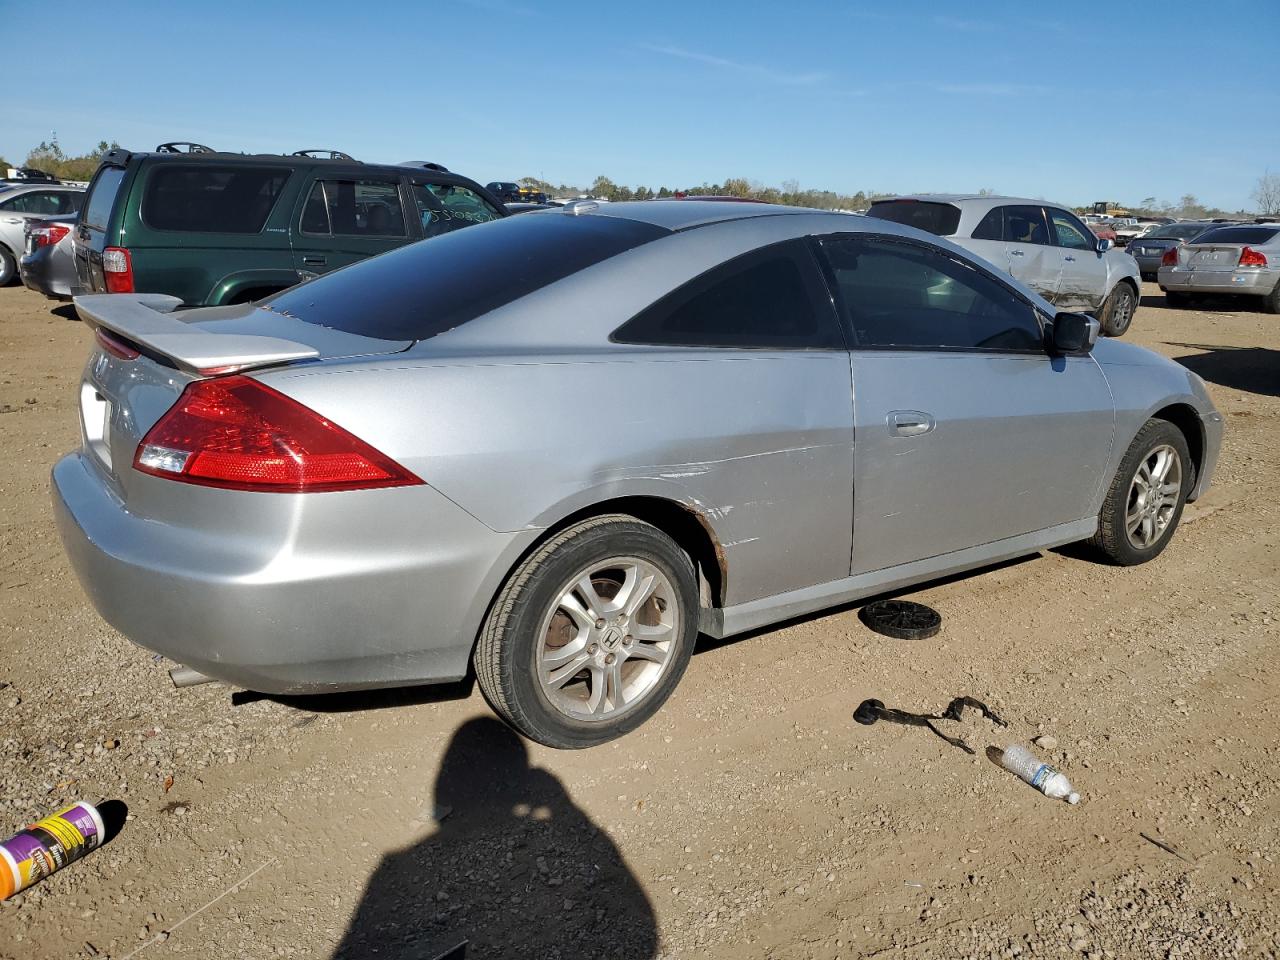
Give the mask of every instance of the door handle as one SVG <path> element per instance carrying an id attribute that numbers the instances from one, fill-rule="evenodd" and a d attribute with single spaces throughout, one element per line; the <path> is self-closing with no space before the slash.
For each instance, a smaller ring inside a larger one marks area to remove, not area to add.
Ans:
<path id="1" fill-rule="evenodd" d="M 1009 251 L 1009 255 L 1012 256 L 1022 257 L 1025 255 L 1024 251 L 1015 249 Z"/>
<path id="2" fill-rule="evenodd" d="M 891 411 L 887 416 L 889 432 L 894 436 L 901 437 L 911 437 L 924 435 L 935 429 L 936 422 L 932 416 L 920 411 L 908 410 L 904 411 Z"/>
<path id="3" fill-rule="evenodd" d="M 24 222 L 22 218 L 7 218 L 5 222 L 11 224 L 20 224 Z"/>
<path id="4" fill-rule="evenodd" d="M 301 262 L 305 265 L 326 265 L 326 258 L 321 256 L 308 256 L 304 255 Z"/>
<path id="5" fill-rule="evenodd" d="M 1076 257 L 1068 255 L 1063 258 L 1067 262 L 1076 262 Z"/>

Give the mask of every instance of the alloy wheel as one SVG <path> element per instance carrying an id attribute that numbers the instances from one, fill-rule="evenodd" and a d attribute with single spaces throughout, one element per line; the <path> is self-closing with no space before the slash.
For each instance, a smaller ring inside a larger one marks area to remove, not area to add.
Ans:
<path id="1" fill-rule="evenodd" d="M 1125 512 L 1125 530 L 1130 543 L 1137 549 L 1148 549 L 1160 541 L 1166 534 L 1178 507 L 1183 477 L 1181 457 L 1171 445 L 1163 444 L 1152 449 L 1140 463 L 1130 485 Z"/>

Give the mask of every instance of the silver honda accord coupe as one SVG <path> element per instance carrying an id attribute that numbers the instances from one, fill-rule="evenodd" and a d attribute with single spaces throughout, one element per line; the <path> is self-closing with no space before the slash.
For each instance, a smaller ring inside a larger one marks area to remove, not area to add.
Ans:
<path id="1" fill-rule="evenodd" d="M 78 297 L 77 307 L 97 338 L 79 394 L 83 444 L 53 468 L 54 501 L 62 536 L 80 580 L 104 618 L 132 639 L 204 676 L 269 693 L 306 693 L 462 679 L 473 672 L 493 709 L 529 738 L 558 747 L 590 747 L 636 728 L 673 693 L 700 634 L 722 638 L 882 592 L 1062 544 L 1091 539 L 1099 557 L 1121 565 L 1148 561 L 1167 547 L 1184 507 L 1210 484 L 1223 424 L 1195 374 L 1133 344 L 1097 340 L 1096 320 L 1056 309 L 1010 276 L 946 240 L 890 221 L 759 204 L 587 203 L 526 214 L 411 245 L 250 304 L 175 313 L 176 299 L 145 294 Z"/>

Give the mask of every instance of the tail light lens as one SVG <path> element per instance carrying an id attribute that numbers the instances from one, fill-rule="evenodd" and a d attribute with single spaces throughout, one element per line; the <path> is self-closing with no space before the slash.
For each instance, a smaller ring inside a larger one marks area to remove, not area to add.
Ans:
<path id="1" fill-rule="evenodd" d="M 124 248 L 108 247 L 103 251 L 102 264 L 107 291 L 113 293 L 131 293 L 135 291 L 130 251 Z"/>
<path id="2" fill-rule="evenodd" d="M 30 235 L 33 239 L 35 248 L 57 245 L 70 231 L 70 227 L 65 225 L 52 224 L 31 228 Z"/>
<path id="3" fill-rule="evenodd" d="M 1242 250 L 1239 260 L 1239 266 L 1244 266 L 1265 267 L 1268 263 L 1267 257 L 1262 253 L 1247 246 Z"/>
<path id="4" fill-rule="evenodd" d="M 379 488 L 423 484 L 421 479 L 374 448 L 311 409 L 257 381 L 240 375 L 196 381 L 188 385 L 176 404 L 147 432 L 134 457 L 134 468 L 150 475 L 194 484 L 246 491 L 300 493 Z"/>
<path id="5" fill-rule="evenodd" d="M 1179 248 L 1175 246 L 1167 249 L 1162 256 L 1161 261 L 1161 266 L 1174 266 L 1178 265 Z"/>

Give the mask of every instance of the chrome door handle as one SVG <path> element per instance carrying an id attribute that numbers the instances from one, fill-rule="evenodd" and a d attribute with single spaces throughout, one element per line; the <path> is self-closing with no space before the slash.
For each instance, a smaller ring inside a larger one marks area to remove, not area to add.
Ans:
<path id="1" fill-rule="evenodd" d="M 22 218 L 7 218 L 5 222 L 11 224 L 20 224 L 24 222 Z"/>
<path id="2" fill-rule="evenodd" d="M 924 412 L 907 410 L 909 411 L 891 411 L 887 416 L 889 432 L 894 436 L 903 437 L 921 436 L 930 432 L 936 427 L 936 422 L 932 416 Z"/>
<path id="3" fill-rule="evenodd" d="M 1022 257 L 1025 255 L 1024 251 L 1018 250 L 1009 250 L 1009 255 L 1012 256 Z"/>
<path id="4" fill-rule="evenodd" d="M 1068 255 L 1063 258 L 1067 262 L 1076 262 L 1076 257 Z"/>
<path id="5" fill-rule="evenodd" d="M 305 265 L 324 265 L 326 262 L 326 258 L 321 256 L 310 256 L 304 255 L 301 262 Z"/>

